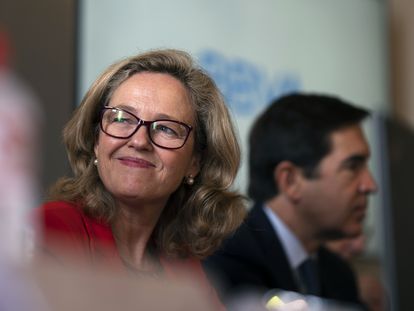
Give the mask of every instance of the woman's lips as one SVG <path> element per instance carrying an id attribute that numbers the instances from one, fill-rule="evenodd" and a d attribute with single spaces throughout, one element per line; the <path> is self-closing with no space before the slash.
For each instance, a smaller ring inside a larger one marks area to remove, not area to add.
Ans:
<path id="1" fill-rule="evenodd" d="M 126 166 L 140 168 L 147 168 L 154 167 L 156 166 L 152 163 L 146 160 L 140 158 L 130 157 L 120 157 L 117 159 L 121 162 L 120 163 Z"/>

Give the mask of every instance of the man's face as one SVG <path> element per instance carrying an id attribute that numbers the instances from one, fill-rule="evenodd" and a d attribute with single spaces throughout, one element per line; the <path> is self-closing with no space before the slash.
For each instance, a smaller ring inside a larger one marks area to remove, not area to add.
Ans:
<path id="1" fill-rule="evenodd" d="M 353 237 L 362 233 L 363 225 L 368 202 L 368 195 L 376 190 L 376 184 L 367 165 L 370 154 L 369 147 L 360 126 L 354 125 L 335 131 L 330 135 L 331 145 L 331 152 L 320 161 L 317 170 L 317 177 L 310 179 L 304 178 L 302 191 L 301 203 L 298 207 L 298 211 L 304 222 L 318 238 L 327 239 L 334 237 Z"/>

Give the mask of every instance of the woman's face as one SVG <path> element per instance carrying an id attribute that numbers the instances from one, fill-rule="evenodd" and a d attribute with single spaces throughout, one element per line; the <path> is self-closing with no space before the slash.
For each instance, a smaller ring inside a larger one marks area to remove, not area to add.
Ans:
<path id="1" fill-rule="evenodd" d="M 169 197 L 180 185 L 187 176 L 196 176 L 199 170 L 199 158 L 194 152 L 194 131 L 191 132 L 184 146 L 178 149 L 163 149 L 153 144 L 148 135 L 148 128 L 142 125 L 133 136 L 127 139 L 114 138 L 100 131 L 98 140 L 94 149 L 98 162 L 98 169 L 99 175 L 104 185 L 117 201 L 127 204 L 154 203 L 164 206 Z M 189 98 L 188 92 L 182 83 L 169 74 L 144 72 L 133 75 L 121 84 L 115 91 L 110 101 L 109 106 L 123 109 L 132 113 L 142 120 L 149 121 L 160 119 L 169 119 L 183 122 L 194 127 L 195 123 L 195 113 Z"/>

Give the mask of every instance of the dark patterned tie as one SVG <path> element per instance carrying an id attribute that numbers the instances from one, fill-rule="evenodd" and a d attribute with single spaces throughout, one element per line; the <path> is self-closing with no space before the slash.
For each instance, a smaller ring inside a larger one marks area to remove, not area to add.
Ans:
<path id="1" fill-rule="evenodd" d="M 316 260 L 311 258 L 307 258 L 299 267 L 298 270 L 301 281 L 305 288 L 305 293 L 311 295 L 320 295 L 320 285 L 319 281 L 317 264 Z"/>

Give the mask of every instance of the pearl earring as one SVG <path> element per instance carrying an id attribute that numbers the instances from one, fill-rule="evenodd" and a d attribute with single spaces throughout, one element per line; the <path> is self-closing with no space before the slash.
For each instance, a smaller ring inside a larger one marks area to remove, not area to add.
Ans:
<path id="1" fill-rule="evenodd" d="M 95 160 L 94 159 L 93 163 L 96 167 L 98 164 L 98 160 L 96 157 Z"/>
<path id="2" fill-rule="evenodd" d="M 186 183 L 190 186 L 192 186 L 194 183 L 194 178 L 191 176 L 193 175 L 189 175 L 186 179 Z"/>

